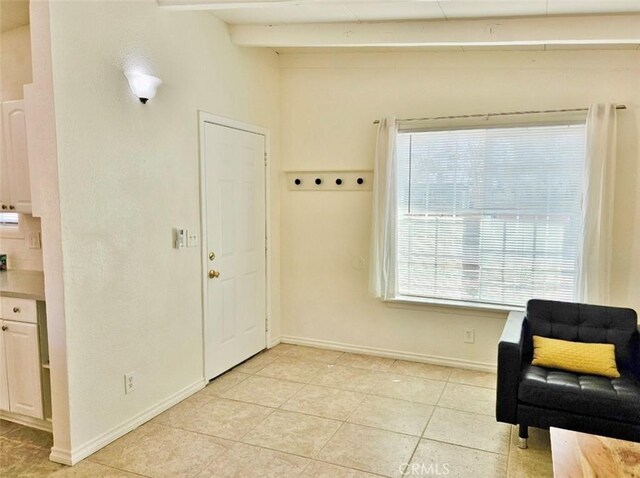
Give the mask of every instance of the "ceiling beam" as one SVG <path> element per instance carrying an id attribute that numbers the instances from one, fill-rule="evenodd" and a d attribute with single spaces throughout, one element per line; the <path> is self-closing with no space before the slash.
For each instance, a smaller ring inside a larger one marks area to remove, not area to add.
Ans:
<path id="1" fill-rule="evenodd" d="M 496 19 L 362 23 L 294 24 L 264 26 L 260 25 L 235 25 L 230 27 L 233 42 L 241 46 L 264 47 L 338 47 L 428 47 L 461 46 L 547 45 L 578 45 L 582 44 L 605 45 L 640 44 L 640 14 L 628 15 L 567 16 L 557 17 L 539 17 Z"/>

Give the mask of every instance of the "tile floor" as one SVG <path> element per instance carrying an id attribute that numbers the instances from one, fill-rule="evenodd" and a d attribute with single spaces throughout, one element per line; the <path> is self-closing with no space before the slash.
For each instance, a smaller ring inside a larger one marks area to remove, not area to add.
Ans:
<path id="1" fill-rule="evenodd" d="M 209 384 L 206 388 L 71 468 L 47 461 L 51 435 L 5 422 L 0 423 L 0 476 L 5 477 L 237 477 L 298 477 L 359 478 L 413 476 L 541 478 L 552 475 L 548 433 L 532 429 L 529 450 L 516 448 L 516 428 L 494 421 L 495 375 L 399 360 L 281 344 L 252 358 Z"/>

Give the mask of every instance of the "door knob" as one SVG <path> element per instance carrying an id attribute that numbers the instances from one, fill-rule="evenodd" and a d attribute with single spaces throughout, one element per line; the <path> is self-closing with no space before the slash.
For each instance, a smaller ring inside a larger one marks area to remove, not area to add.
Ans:
<path id="1" fill-rule="evenodd" d="M 220 272 L 213 270 L 209 270 L 209 271 L 208 275 L 210 279 L 218 278 L 220 276 Z"/>
<path id="2" fill-rule="evenodd" d="M 214 260 L 216 256 L 214 252 L 210 252 L 209 255 L 209 260 L 213 261 Z"/>

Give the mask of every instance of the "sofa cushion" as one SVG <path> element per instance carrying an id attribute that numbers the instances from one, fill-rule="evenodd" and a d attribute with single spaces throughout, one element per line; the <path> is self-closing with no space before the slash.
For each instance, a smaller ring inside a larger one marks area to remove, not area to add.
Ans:
<path id="1" fill-rule="evenodd" d="M 632 378 L 626 375 L 612 379 L 600 376 L 587 375 L 551 369 L 531 365 L 522 370 L 518 393 L 519 401 L 542 408 L 564 410 L 572 413 L 605 418 L 618 421 L 640 424 L 640 385 Z"/>

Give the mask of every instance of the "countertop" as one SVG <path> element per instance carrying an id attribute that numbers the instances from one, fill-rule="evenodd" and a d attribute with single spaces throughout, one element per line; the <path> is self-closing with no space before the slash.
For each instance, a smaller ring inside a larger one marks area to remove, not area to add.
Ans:
<path id="1" fill-rule="evenodd" d="M 28 299 L 45 301 L 44 284 L 44 274 L 40 271 L 31 271 L 14 269 L 12 270 L 0 271 L 0 296 Z"/>

